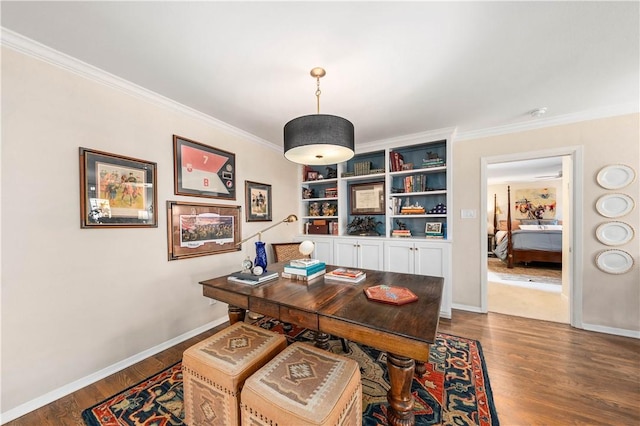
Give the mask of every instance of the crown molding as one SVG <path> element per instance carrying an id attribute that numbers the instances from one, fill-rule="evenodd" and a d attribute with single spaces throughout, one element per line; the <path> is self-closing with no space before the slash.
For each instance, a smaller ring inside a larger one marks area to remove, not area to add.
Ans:
<path id="1" fill-rule="evenodd" d="M 454 137 L 456 130 L 455 126 L 450 128 L 446 128 L 427 131 L 411 134 L 386 139 L 367 142 L 360 142 L 356 148 L 356 153 L 365 152 L 378 149 L 391 148 L 402 145 L 410 145 L 414 143 L 422 143 L 426 141 L 432 141 L 445 139 L 450 140 Z M 363 148 L 362 150 L 358 150 L 359 146 Z"/>
<path id="2" fill-rule="evenodd" d="M 283 153 L 283 148 L 276 144 L 263 139 L 208 115 L 93 66 L 0 26 L 1 30 L 1 44 L 29 56 L 66 70 L 80 76 L 159 106 L 202 121 L 213 127 L 273 150 Z M 454 127 L 428 131 L 381 140 L 357 143 L 364 149 L 358 151 L 363 152 L 413 142 L 423 142 L 427 140 L 448 139 L 454 142 L 533 130 L 549 127 L 640 112 L 640 104 L 629 103 L 553 117 L 538 119 L 526 122 L 475 130 L 461 131 Z"/>
<path id="3" fill-rule="evenodd" d="M 591 120 L 636 113 L 640 112 L 640 105 L 632 103 L 615 105 L 597 109 L 589 110 L 547 118 L 537 119 L 523 123 L 519 123 L 483 129 L 459 132 L 454 135 L 454 141 L 458 141 L 469 140 L 520 132 L 533 130 Z"/>
<path id="4" fill-rule="evenodd" d="M 42 44 L 5 28 L 1 26 L 1 44 L 5 46 L 28 56 L 63 69 L 75 74 L 155 105 L 200 120 L 217 129 L 276 151 L 283 152 L 283 148 L 277 145 L 201 112 L 119 77 Z"/>

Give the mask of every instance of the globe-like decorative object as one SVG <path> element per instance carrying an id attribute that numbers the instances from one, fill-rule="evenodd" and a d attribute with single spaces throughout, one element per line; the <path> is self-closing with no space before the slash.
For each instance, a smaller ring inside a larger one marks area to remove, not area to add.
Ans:
<path id="1" fill-rule="evenodd" d="M 312 252 L 313 253 L 315 246 L 313 242 L 308 240 L 304 240 L 299 246 L 299 252 L 305 256 L 310 256 Z"/>

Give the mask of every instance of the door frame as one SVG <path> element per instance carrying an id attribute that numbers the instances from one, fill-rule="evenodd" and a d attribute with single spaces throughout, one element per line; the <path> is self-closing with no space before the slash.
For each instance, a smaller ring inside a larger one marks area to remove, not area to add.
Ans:
<path id="1" fill-rule="evenodd" d="M 570 146 L 552 149 L 524 152 L 495 156 L 481 157 L 481 175 L 480 184 L 481 200 L 480 217 L 481 226 L 480 233 L 480 251 L 482 258 L 480 275 L 481 279 L 481 312 L 488 313 L 488 297 L 487 262 L 488 250 L 486 242 L 486 235 L 488 235 L 487 214 L 488 197 L 487 192 L 487 166 L 491 164 L 534 159 L 548 157 L 570 156 L 572 161 L 571 176 L 563 176 L 563 186 L 569 185 L 571 210 L 569 247 L 563 247 L 563 252 L 568 251 L 568 255 L 569 265 L 563 265 L 563 268 L 567 267 L 570 292 L 569 298 L 570 320 L 571 327 L 583 328 L 582 321 L 583 279 L 583 239 L 581 231 L 583 227 L 583 186 L 584 182 L 583 165 L 583 146 Z"/>

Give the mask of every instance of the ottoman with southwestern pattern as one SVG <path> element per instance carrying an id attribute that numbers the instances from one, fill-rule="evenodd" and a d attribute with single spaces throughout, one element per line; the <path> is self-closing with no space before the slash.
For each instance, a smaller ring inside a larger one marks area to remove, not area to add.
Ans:
<path id="1" fill-rule="evenodd" d="M 239 398 L 241 389 L 247 377 L 264 365 L 287 346 L 286 338 L 282 335 L 242 322 L 238 322 L 186 350 L 183 355 L 182 369 L 183 373 L 185 423 L 189 426 L 220 425 L 239 425 Z"/>
<path id="2" fill-rule="evenodd" d="M 246 380 L 245 385 L 241 392 L 241 417 L 242 425 L 339 425 L 362 426 L 362 389 L 359 365 L 354 360 L 322 350 L 308 344 L 298 342 L 292 344 Z"/>

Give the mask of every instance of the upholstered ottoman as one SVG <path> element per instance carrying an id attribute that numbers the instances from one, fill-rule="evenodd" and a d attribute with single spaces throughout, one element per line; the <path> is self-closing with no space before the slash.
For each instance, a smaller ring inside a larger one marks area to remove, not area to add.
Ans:
<path id="1" fill-rule="evenodd" d="M 185 423 L 189 426 L 220 425 L 240 425 L 239 412 L 239 401 L 240 391 L 247 377 L 264 365 L 287 346 L 286 338 L 282 335 L 242 322 L 238 322 L 186 350 L 183 355 L 182 371 L 183 371 Z"/>
<path id="2" fill-rule="evenodd" d="M 292 344 L 246 380 L 245 385 L 241 392 L 241 420 L 243 425 L 347 425 L 362 426 L 362 388 L 359 366 L 354 360 L 322 350 L 308 344 L 298 342 Z"/>

